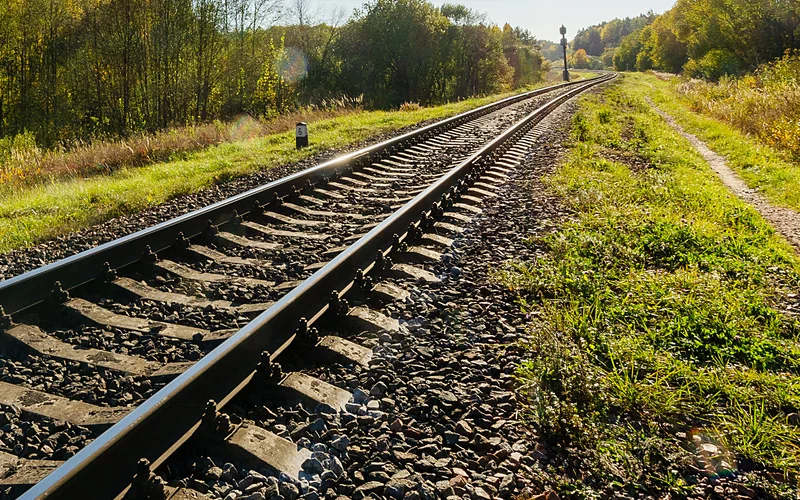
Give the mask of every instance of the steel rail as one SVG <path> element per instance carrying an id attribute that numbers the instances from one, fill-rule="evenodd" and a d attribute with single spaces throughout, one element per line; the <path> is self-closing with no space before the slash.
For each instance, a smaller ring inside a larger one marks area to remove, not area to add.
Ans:
<path id="1" fill-rule="evenodd" d="M 55 282 L 60 282 L 63 289 L 68 291 L 103 276 L 104 266 L 107 262 L 112 270 L 117 270 L 138 262 L 148 247 L 157 253 L 171 247 L 181 233 L 188 239 L 200 234 L 211 224 L 219 226 L 231 221 L 235 213 L 245 215 L 252 211 L 256 203 L 266 204 L 278 197 L 286 197 L 298 189 L 324 184 L 328 180 L 360 166 L 366 161 L 379 158 L 385 153 L 432 136 L 435 132 L 462 124 L 517 102 L 563 88 L 588 82 L 586 80 L 555 85 L 509 97 L 350 153 L 197 210 L 123 237 L 4 281 L 0 281 L 0 307 L 10 316 L 40 303 L 48 298 Z"/>
<path id="2" fill-rule="evenodd" d="M 336 257 L 275 304 L 100 436 L 27 492 L 20 498 L 113 498 L 123 495 L 134 476 L 138 459 L 147 458 L 155 469 L 199 428 L 208 399 L 217 400 L 219 409 L 249 383 L 265 350 L 273 360 L 293 342 L 301 319 L 316 311 L 309 323 L 320 317 L 328 309 L 331 291 L 335 291 L 342 297 L 353 285 L 357 271 L 371 273 L 384 258 L 410 238 L 430 215 L 450 203 L 495 159 L 533 126 L 564 102 L 591 87 L 612 79 L 617 75 L 609 75 L 587 82 L 558 97 L 531 113 L 458 165 Z"/>

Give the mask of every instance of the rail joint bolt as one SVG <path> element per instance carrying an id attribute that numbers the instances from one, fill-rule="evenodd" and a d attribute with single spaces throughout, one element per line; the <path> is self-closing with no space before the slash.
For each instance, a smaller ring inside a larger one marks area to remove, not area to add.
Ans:
<path id="1" fill-rule="evenodd" d="M 218 228 L 213 222 L 210 218 L 208 221 L 207 219 L 206 225 L 204 231 L 206 235 L 213 236 L 219 233 L 219 229 Z"/>
<path id="2" fill-rule="evenodd" d="M 319 340 L 319 333 L 317 329 L 309 326 L 306 317 L 300 318 L 296 334 L 300 341 L 307 345 L 316 345 Z"/>
<path id="3" fill-rule="evenodd" d="M 137 464 L 137 471 L 135 475 L 130 493 L 126 498 L 130 498 L 142 500 L 166 500 L 167 496 L 166 482 L 150 470 L 150 461 L 145 458 L 141 458 Z"/>
<path id="4" fill-rule="evenodd" d="M 175 247 L 182 250 L 188 249 L 191 245 L 189 241 L 185 236 L 183 232 L 180 232 L 176 238 Z"/>
<path id="5" fill-rule="evenodd" d="M 281 365 L 272 361 L 270 351 L 262 351 L 261 358 L 256 370 L 263 381 L 272 384 L 278 383 L 283 376 Z"/>

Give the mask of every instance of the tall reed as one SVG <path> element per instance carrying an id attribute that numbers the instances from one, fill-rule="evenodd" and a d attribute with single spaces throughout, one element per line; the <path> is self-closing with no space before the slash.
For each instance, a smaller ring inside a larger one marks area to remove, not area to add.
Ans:
<path id="1" fill-rule="evenodd" d="M 695 80 L 684 81 L 678 85 L 678 91 L 689 103 L 693 110 L 726 121 L 741 130 L 758 138 L 767 144 L 788 153 L 795 160 L 800 160 L 800 50 L 788 50 L 782 59 L 762 66 L 752 74 L 739 78 L 724 78 L 718 83 Z"/>

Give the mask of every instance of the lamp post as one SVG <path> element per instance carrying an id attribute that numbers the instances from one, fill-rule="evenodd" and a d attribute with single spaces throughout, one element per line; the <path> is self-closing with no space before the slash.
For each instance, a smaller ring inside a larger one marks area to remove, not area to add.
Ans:
<path id="1" fill-rule="evenodd" d="M 564 67 L 563 76 L 563 80 L 568 82 L 570 79 L 567 63 L 567 40 L 565 36 L 566 35 L 567 29 L 562 25 L 559 31 L 562 36 L 561 40 L 561 44 L 563 49 Z"/>

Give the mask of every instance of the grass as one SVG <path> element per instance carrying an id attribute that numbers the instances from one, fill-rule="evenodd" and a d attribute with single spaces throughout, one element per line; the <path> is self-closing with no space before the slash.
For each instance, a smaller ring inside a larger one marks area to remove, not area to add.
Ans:
<path id="1" fill-rule="evenodd" d="M 597 95 L 583 97 L 574 124 L 568 159 L 545 181 L 576 214 L 557 233 L 528 242 L 546 250 L 546 256 L 531 262 L 510 262 L 496 273 L 496 279 L 517 293 L 523 308 L 531 314 L 530 358 L 518 370 L 528 423 L 563 460 L 552 468 L 561 475 L 558 492 L 574 498 L 613 497 L 623 492 L 681 496 L 692 494 L 699 478 L 738 475 L 760 497 L 795 497 L 800 461 L 800 430 L 793 421 L 800 409 L 800 319 L 784 312 L 791 293 L 800 289 L 800 258 L 752 208 L 732 196 L 689 143 L 669 127 L 644 100 L 645 94 L 668 96 L 668 85 L 648 87 L 653 77 L 626 75 L 622 82 Z M 743 154 L 759 154 L 749 142 L 737 146 Z"/>
<path id="2" fill-rule="evenodd" d="M 575 81 L 589 79 L 600 76 L 604 73 L 592 70 L 569 68 L 571 81 Z M 558 66 L 558 63 L 553 63 L 550 70 L 545 75 L 546 81 L 553 83 L 558 83 L 563 81 L 563 66 Z"/>
<path id="3" fill-rule="evenodd" d="M 748 90 L 748 95 L 736 94 L 731 83 L 727 89 L 714 84 L 695 83 L 687 84 L 675 79 L 669 82 L 661 80 L 651 75 L 638 74 L 625 76 L 641 95 L 647 94 L 664 111 L 668 113 L 689 132 L 706 142 L 711 149 L 725 157 L 729 165 L 750 187 L 758 190 L 773 204 L 800 211 L 800 166 L 797 162 L 800 158 L 787 146 L 800 144 L 800 127 L 796 131 L 787 124 L 793 123 L 777 116 L 779 110 L 768 110 L 769 106 L 782 106 L 794 113 L 798 113 L 796 103 L 785 101 L 796 95 L 800 104 L 800 92 L 789 92 L 788 88 L 771 92 L 755 89 Z M 742 120 L 747 116 L 748 122 L 759 121 L 746 126 Z M 712 97 L 720 94 L 729 95 L 723 98 Z M 734 114 L 742 119 L 734 119 Z M 763 130 L 763 135 L 755 129 Z M 771 141 L 768 136 L 777 138 Z M 708 87 L 714 87 L 713 93 Z"/>
<path id="4" fill-rule="evenodd" d="M 436 107 L 425 108 L 409 105 L 401 111 L 357 111 L 341 116 L 309 122 L 311 146 L 301 151 L 294 150 L 293 130 L 208 147 L 200 151 L 173 154 L 174 159 L 137 167 L 125 166 L 77 175 L 47 177 L 32 183 L 0 185 L 0 252 L 23 248 L 48 239 L 123 215 L 137 212 L 179 196 L 191 193 L 249 174 L 307 158 L 331 148 L 347 146 L 379 134 L 389 132 L 427 120 L 444 118 L 490 103 L 512 94 L 513 93 L 471 99 Z"/>
<path id="5" fill-rule="evenodd" d="M 677 87 L 678 92 L 694 111 L 717 118 L 777 149 L 786 153 L 794 160 L 800 160 L 800 50 L 787 50 L 783 58 L 762 65 L 754 72 L 739 78 L 726 77 L 717 83 L 694 80 L 683 81 Z"/>
<path id="6" fill-rule="evenodd" d="M 110 173 L 122 167 L 137 167 L 177 159 L 187 154 L 202 150 L 214 145 L 243 140 L 293 130 L 297 121 L 316 121 L 354 113 L 361 102 L 341 100 L 339 107 L 321 108 L 308 108 L 265 119 L 256 119 L 245 114 L 230 122 L 217 121 L 196 125 L 172 128 L 154 133 L 140 133 L 124 139 L 114 140 L 97 139 L 87 143 L 79 142 L 67 150 L 62 148 L 48 150 L 39 148 L 32 133 L 28 132 L 0 139 L 0 186 L 5 190 L 18 189 L 28 186 L 72 178 Z"/>

